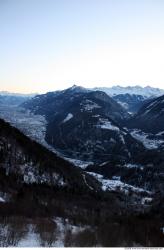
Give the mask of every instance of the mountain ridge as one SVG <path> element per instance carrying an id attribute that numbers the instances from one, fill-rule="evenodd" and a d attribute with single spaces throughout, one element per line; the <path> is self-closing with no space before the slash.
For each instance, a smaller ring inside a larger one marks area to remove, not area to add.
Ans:
<path id="1" fill-rule="evenodd" d="M 68 157 L 83 160 L 92 161 L 96 156 L 96 159 L 103 157 L 103 160 L 109 160 L 110 154 L 119 155 L 119 157 L 128 159 L 130 154 L 136 154 L 137 147 L 141 147 L 144 150 L 141 143 L 135 140 L 123 127 L 122 121 L 130 117 L 130 116 L 126 110 L 112 98 L 102 91 L 94 91 L 82 89 L 74 85 L 73 87 L 60 92 L 55 92 L 37 96 L 23 104 L 23 107 L 37 114 L 45 116 L 47 120 L 46 141 L 57 150 Z"/>
<path id="2" fill-rule="evenodd" d="M 133 118 L 128 121 L 127 125 L 131 128 L 137 128 L 141 129 L 146 132 L 150 132 L 154 134 L 162 132 L 164 130 L 163 126 L 164 122 L 164 95 L 162 95 L 162 96 L 155 98 L 146 103 L 140 108 L 138 112 Z"/>
<path id="3" fill-rule="evenodd" d="M 138 86 L 140 85 L 133 86 L 121 87 L 123 86 L 115 85 L 117 86 L 109 87 L 96 87 L 92 89 L 95 90 L 101 90 L 112 96 L 120 94 L 129 94 L 142 95 L 146 97 L 159 96 L 163 94 L 164 94 L 164 89 L 161 89 L 148 86 L 144 87 Z"/>
<path id="4" fill-rule="evenodd" d="M 97 90 L 103 91 L 110 95 L 126 94 L 127 93 L 132 94 L 141 95 L 149 97 L 152 96 L 156 96 L 164 94 L 164 89 L 153 87 L 148 85 L 148 86 L 143 87 L 140 85 L 132 86 L 128 86 L 114 85 L 110 87 L 104 86 L 102 87 L 98 86 L 98 87 L 87 88 L 75 84 L 70 87 L 66 88 L 69 89 L 76 89 L 78 88 L 82 90 L 87 91 L 92 90 L 90 91 Z M 7 91 L 0 91 L 0 95 L 4 95 L 23 96 L 28 96 L 33 97 L 37 95 L 42 95 L 46 93 L 39 94 L 40 93 L 31 93 L 27 94 L 21 93 L 14 93 Z M 52 92 L 50 93 L 61 91 L 65 91 L 66 89 L 63 90 L 59 89 L 57 90 L 50 90 L 45 93 Z"/>

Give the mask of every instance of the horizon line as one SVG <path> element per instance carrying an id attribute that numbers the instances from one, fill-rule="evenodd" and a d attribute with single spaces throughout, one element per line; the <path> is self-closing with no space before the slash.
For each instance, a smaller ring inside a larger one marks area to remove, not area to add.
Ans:
<path id="1" fill-rule="evenodd" d="M 138 84 L 134 85 L 130 85 L 124 86 L 119 84 L 110 86 L 105 86 L 105 84 L 102 86 L 97 85 L 93 87 L 86 87 L 82 85 L 73 84 L 68 87 L 59 89 L 53 89 L 55 90 L 50 89 L 46 91 L 40 92 L 30 92 L 32 91 L 28 92 L 23 92 L 6 90 L 0 90 L 0 95 L 6 95 L 4 94 L 9 95 L 9 94 L 18 95 L 33 95 L 44 94 L 50 92 L 61 91 L 67 89 L 68 89 L 74 86 L 81 87 L 88 89 L 104 88 L 108 88 L 110 89 L 115 87 L 128 88 L 132 88 L 139 87 L 143 89 L 146 88 L 152 88 L 162 90 L 164 90 L 164 88 L 155 87 L 151 85 L 142 86 Z"/>

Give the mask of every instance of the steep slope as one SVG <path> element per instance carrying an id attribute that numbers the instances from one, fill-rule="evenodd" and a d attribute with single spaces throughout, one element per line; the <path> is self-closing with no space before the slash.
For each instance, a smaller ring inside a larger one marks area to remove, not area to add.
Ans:
<path id="1" fill-rule="evenodd" d="M 41 185 L 41 184 L 60 188 L 73 189 L 76 187 L 76 190 L 91 190 L 94 183 L 89 177 L 84 175 L 81 170 L 76 168 L 71 164 L 62 159 L 39 144 L 24 135 L 18 130 L 12 127 L 7 123 L 0 119 L 0 170 L 1 174 L 6 176 L 6 178 L 14 176 L 14 183 L 11 185 L 36 184 Z M 4 189 L 4 182 L 2 179 L 1 182 L 0 187 Z M 8 182 L 5 185 L 8 186 Z M 96 186 L 93 187 L 96 189 Z"/>
<path id="2" fill-rule="evenodd" d="M 131 128 L 137 128 L 141 129 L 145 132 L 147 132 L 155 134 L 160 133 L 162 135 L 163 130 L 164 132 L 164 125 L 163 127 L 164 121 L 164 95 L 162 96 L 151 100 L 142 107 L 141 108 L 135 116 L 127 122 L 127 125 Z"/>
<path id="3" fill-rule="evenodd" d="M 161 246 L 163 242 L 163 236 L 161 230 L 164 221 L 160 220 L 163 214 L 161 199 L 153 211 L 149 210 L 153 207 L 152 198 L 150 192 L 133 187 L 124 183 L 125 191 L 124 196 L 121 192 L 123 188 L 123 182 L 120 187 L 107 180 L 102 181 L 104 191 L 109 190 L 111 192 L 99 192 L 99 185 L 94 179 L 65 161 L 61 159 L 37 143 L 31 140 L 2 120 L 0 120 L 0 226 L 0 247 L 53 247 L 66 246 L 64 247 L 102 246 L 106 247 L 113 246 L 130 246 L 136 244 L 136 246 L 148 243 L 149 246 Z M 135 232 L 130 234 L 131 228 L 135 228 Z M 117 240 L 119 231 L 121 235 L 121 239 Z M 160 216 L 157 222 L 156 213 Z M 112 186 L 116 186 L 114 190 Z"/>
<path id="4" fill-rule="evenodd" d="M 130 210 L 126 208 L 126 197 L 129 195 L 129 201 L 137 203 L 145 195 L 149 195 L 143 190 L 139 191 L 131 186 L 126 185 L 125 191 L 116 190 L 112 190 L 108 187 L 104 188 L 106 181 L 102 184 L 98 181 L 89 173 L 83 171 L 57 156 L 39 144 L 25 136 L 18 130 L 2 120 L 0 120 L 0 214 L 3 216 L 9 216 L 13 215 L 29 217 L 44 217 L 57 216 L 74 219 L 77 221 L 85 223 L 91 221 L 96 220 L 99 214 L 103 214 L 104 218 L 108 218 L 114 214 L 123 214 L 132 212 L 136 209 Z M 129 193 L 129 189 L 134 191 L 134 196 Z"/>
<path id="5" fill-rule="evenodd" d="M 132 113 L 132 114 L 137 112 L 141 107 L 142 106 L 147 102 L 149 101 L 149 98 L 146 97 L 142 95 L 130 94 L 126 93 L 128 94 L 124 94 L 114 95 L 113 98 L 115 100 L 121 105 L 129 112 Z"/>

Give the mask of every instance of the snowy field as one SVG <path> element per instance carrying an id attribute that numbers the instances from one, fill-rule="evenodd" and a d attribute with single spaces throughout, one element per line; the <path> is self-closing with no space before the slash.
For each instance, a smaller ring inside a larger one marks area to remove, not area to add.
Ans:
<path id="1" fill-rule="evenodd" d="M 116 131 L 120 131 L 120 129 L 116 126 L 114 126 L 111 122 L 106 119 L 104 119 L 100 118 L 99 120 L 100 124 L 96 126 L 103 129 L 107 129 Z"/>
<path id="2" fill-rule="evenodd" d="M 163 131 L 160 135 L 159 133 L 156 135 L 149 134 L 145 133 L 142 131 L 137 129 L 133 129 L 132 131 L 131 129 L 131 136 L 141 142 L 145 147 L 146 148 L 151 150 L 152 149 L 156 149 L 160 147 L 162 145 L 164 145 L 164 141 L 163 139 L 159 139 L 159 136 L 163 134 Z"/>
<path id="3" fill-rule="evenodd" d="M 90 226 L 78 226 L 74 225 L 67 220 L 69 219 L 64 219 L 60 217 L 56 217 L 51 219 L 45 219 L 47 218 L 31 220 L 19 217 L 10 217 L 12 218 L 1 219 L 0 224 L 0 247 L 64 247 L 69 244 L 68 237 L 71 233 L 71 237 L 75 237 L 86 230 L 90 230 Z"/>
<path id="4" fill-rule="evenodd" d="M 120 181 L 119 177 L 111 179 L 105 179 L 102 175 L 92 172 L 86 172 L 89 174 L 94 177 L 100 182 L 102 186 L 102 190 L 105 191 L 120 191 L 126 193 L 130 192 L 128 191 L 133 191 L 135 193 L 148 193 L 146 194 L 151 195 L 151 192 L 147 190 L 141 188 L 135 187 L 131 185 L 124 183 L 121 181 Z"/>

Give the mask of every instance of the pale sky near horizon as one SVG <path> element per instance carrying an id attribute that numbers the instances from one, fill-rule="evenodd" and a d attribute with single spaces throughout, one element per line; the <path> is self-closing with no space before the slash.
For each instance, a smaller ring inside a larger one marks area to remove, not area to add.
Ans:
<path id="1" fill-rule="evenodd" d="M 75 84 L 87 87 L 120 85 L 124 86 L 131 85 L 139 85 L 144 86 L 149 85 L 155 87 L 164 88 L 164 75 L 163 71 L 164 65 L 164 0 L 0 0 L 0 90 L 7 91 L 27 93 L 35 92 L 42 93 L 59 89 L 63 89 Z"/>

